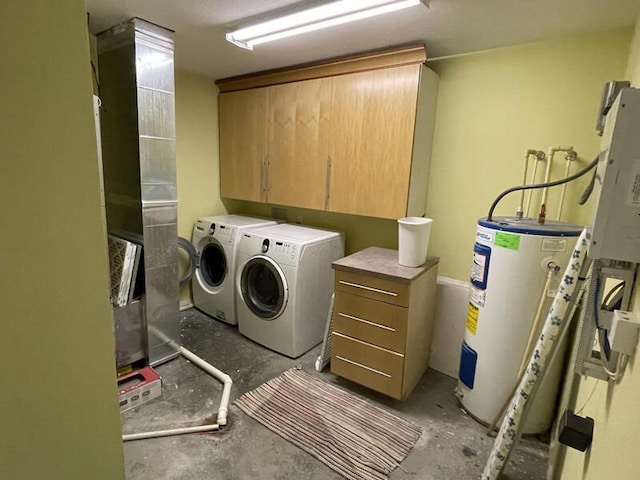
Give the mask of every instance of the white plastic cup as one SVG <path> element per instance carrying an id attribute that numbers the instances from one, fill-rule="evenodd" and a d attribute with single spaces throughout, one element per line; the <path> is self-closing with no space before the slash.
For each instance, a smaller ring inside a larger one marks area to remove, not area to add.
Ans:
<path id="1" fill-rule="evenodd" d="M 406 217 L 398 220 L 399 232 L 399 257 L 398 264 L 409 267 L 417 267 L 422 265 L 426 262 L 431 225 L 433 220 L 429 218 L 417 217 Z"/>

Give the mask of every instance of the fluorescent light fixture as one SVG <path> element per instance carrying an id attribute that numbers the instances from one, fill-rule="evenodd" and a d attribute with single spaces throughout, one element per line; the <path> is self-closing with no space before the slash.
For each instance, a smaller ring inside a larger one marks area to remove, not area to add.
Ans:
<path id="1" fill-rule="evenodd" d="M 244 28 L 226 34 L 226 38 L 229 42 L 246 49 L 252 50 L 255 45 L 350 22 L 402 9 L 428 2 L 428 0 L 339 0 Z"/>

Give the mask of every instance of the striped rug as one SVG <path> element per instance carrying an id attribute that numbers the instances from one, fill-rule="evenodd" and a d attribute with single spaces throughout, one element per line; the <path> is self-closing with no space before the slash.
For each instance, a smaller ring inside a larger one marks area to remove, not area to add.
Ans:
<path id="1" fill-rule="evenodd" d="M 291 369 L 237 399 L 235 403 L 241 410 L 284 438 L 306 451 L 348 479 L 359 480 L 386 480 L 391 471 L 395 469 L 411 450 L 421 435 L 420 428 L 345 391 L 296 369 Z"/>

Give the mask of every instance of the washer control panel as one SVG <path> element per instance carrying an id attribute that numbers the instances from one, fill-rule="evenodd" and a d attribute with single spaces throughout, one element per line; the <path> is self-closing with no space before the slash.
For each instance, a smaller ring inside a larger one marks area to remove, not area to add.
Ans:
<path id="1" fill-rule="evenodd" d="M 230 226 L 219 224 L 216 233 L 216 237 L 223 243 L 227 244 L 231 244 L 235 241 L 237 229 L 237 227 Z"/>

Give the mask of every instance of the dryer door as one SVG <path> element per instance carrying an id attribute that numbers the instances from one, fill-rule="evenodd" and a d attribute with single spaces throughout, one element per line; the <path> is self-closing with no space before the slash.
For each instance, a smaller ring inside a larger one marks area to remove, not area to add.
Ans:
<path id="1" fill-rule="evenodd" d="M 285 309 L 288 299 L 288 286 L 283 272 L 277 263 L 267 256 L 257 255 L 249 259 L 244 266 L 240 278 L 240 287 L 243 300 L 252 313 L 265 320 L 273 320 L 279 317 Z"/>
<path id="2" fill-rule="evenodd" d="M 208 242 L 202 249 L 199 255 L 199 260 L 197 264 L 199 271 L 198 277 L 204 287 L 217 287 L 222 284 L 228 272 L 228 262 L 222 245 L 215 238 L 209 238 Z"/>

